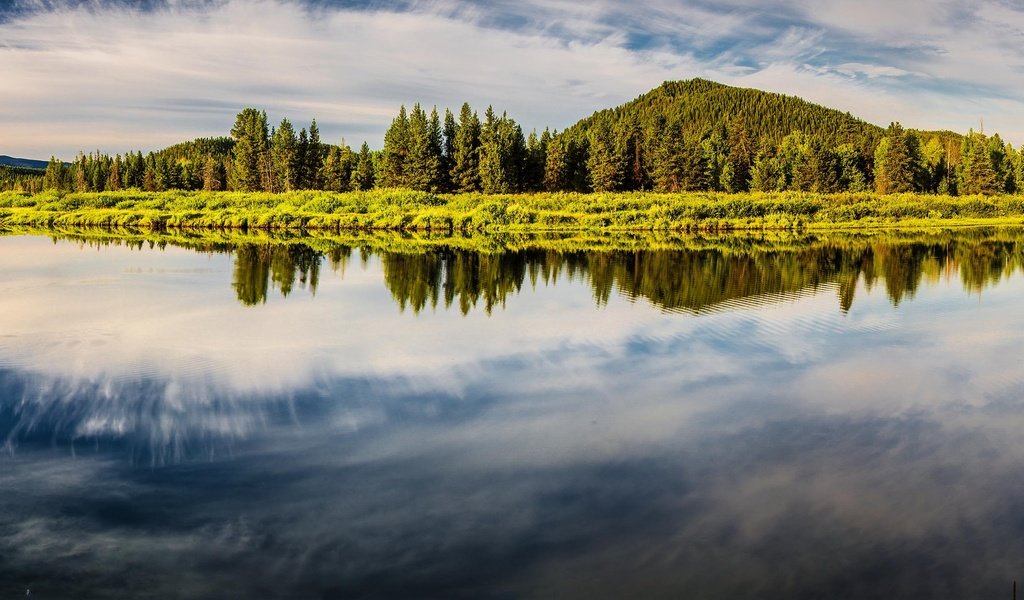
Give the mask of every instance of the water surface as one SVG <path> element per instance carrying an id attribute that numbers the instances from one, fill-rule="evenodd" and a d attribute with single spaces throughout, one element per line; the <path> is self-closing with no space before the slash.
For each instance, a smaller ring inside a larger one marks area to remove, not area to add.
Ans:
<path id="1" fill-rule="evenodd" d="M 875 236 L 698 238 L 587 247 L 556 240 L 362 240 L 11 235 L 0 239 L 0 557 L 0 595 L 41 597 L 480 598 L 558 597 L 775 598 L 1008 598 L 1011 581 L 1024 579 L 1024 363 L 1024 232 L 1009 229 Z"/>

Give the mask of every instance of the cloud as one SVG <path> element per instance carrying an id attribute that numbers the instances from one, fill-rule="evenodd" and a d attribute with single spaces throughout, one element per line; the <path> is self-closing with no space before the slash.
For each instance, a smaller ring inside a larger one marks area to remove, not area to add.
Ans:
<path id="1" fill-rule="evenodd" d="M 325 9 L 314 16 L 295 3 L 264 0 L 257 2 L 232 1 L 199 9 L 174 7 L 162 11 L 88 10 L 82 7 L 35 14 L 0 26 L 5 77 L 11 90 L 0 104 L 11 153 L 39 156 L 54 153 L 66 156 L 84 147 L 120 152 L 131 147 L 157 147 L 190 137 L 227 133 L 237 109 L 250 104 L 266 108 L 275 120 L 285 116 L 300 124 L 315 116 L 326 140 L 369 140 L 375 147 L 400 102 L 457 107 L 465 100 L 481 109 L 492 102 L 516 116 L 526 127 L 565 126 L 597 108 L 617 104 L 669 78 L 695 70 L 684 57 L 657 51 L 638 53 L 624 49 L 622 39 L 562 40 L 529 30 L 497 32 L 465 19 L 455 19 L 437 11 L 416 13 Z"/>
<path id="2" fill-rule="evenodd" d="M 1024 39 L 1024 14 L 1016 6 L 999 2 L 925 2 L 772 0 L 765 2 L 730 0 L 722 2 L 654 0 L 638 11 L 633 4 L 610 0 L 582 3 L 561 0 L 401 2 L 333 2 L 305 0 L 118 2 L 18 2 L 0 14 L 0 53 L 6 84 L 0 114 L 5 124 L 3 153 L 44 158 L 53 153 L 67 159 L 79 150 L 155 149 L 190 137 L 226 134 L 238 109 L 252 105 L 267 109 L 274 121 L 284 117 L 301 124 L 316 116 L 325 140 L 378 145 L 398 105 L 415 102 L 456 108 L 465 100 L 479 109 L 494 103 L 529 128 L 562 128 L 595 111 L 624 102 L 666 80 L 701 76 L 732 84 L 797 95 L 844 110 L 881 125 L 897 119 L 913 127 L 965 130 L 984 115 L 987 126 L 1015 142 L 1024 142 L 1024 106 L 1016 94 L 1024 80 L 1024 58 L 1017 50 Z"/>

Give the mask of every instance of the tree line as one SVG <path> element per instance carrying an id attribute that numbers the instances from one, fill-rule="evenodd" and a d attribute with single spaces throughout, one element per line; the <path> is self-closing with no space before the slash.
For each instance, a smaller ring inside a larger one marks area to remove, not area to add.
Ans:
<path id="1" fill-rule="evenodd" d="M 482 117 L 466 103 L 457 112 L 402 106 L 385 134 L 382 149 L 373 152 L 365 141 L 357 151 L 345 144 L 323 143 L 315 120 L 298 130 L 287 118 L 271 127 L 265 111 L 247 107 L 238 114 L 229 137 L 198 139 L 143 156 L 141 151 L 122 155 L 80 154 L 71 165 L 52 158 L 39 185 L 44 189 L 65 191 L 182 190 L 279 192 L 310 189 L 340 192 L 378 188 L 403 188 L 441 193 L 616 192 L 621 191 L 692 192 L 799 191 L 822 193 L 850 192 L 968 194 L 992 194 L 1024 192 L 1024 154 L 997 136 L 972 131 L 965 135 L 909 130 L 895 122 L 884 130 L 842 113 L 789 97 L 693 80 L 666 84 L 616 109 L 601 111 L 563 131 L 525 132 L 514 119 L 488 106 Z"/>

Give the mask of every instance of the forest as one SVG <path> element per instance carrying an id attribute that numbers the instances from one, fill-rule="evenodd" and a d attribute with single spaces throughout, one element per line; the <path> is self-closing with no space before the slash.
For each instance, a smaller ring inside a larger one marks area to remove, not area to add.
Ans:
<path id="1" fill-rule="evenodd" d="M 305 190 L 340 192 L 401 188 L 432 193 L 513 194 L 543 192 L 713 192 L 731 194 L 751 192 L 871 193 L 880 194 L 1000 195 L 1024 192 L 1024 153 L 996 135 L 908 130 L 895 122 L 884 129 L 844 113 L 789 96 L 694 79 L 667 83 L 621 106 L 598 112 L 561 131 L 526 132 L 514 119 L 489 107 L 481 115 L 466 103 L 458 111 L 401 107 L 386 132 L 381 150 L 322 142 L 316 120 L 298 130 L 287 118 L 272 126 L 265 111 L 247 107 L 238 114 L 228 137 L 196 139 L 143 155 L 141 151 L 115 155 L 82 153 L 70 164 L 52 157 L 45 171 L 0 167 L 0 191 L 93 192 L 191 190 L 281 193 Z"/>

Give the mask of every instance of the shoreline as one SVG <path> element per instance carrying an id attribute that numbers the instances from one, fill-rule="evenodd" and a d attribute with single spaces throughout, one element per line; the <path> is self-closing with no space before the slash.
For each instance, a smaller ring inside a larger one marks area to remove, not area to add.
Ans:
<path id="1" fill-rule="evenodd" d="M 597 194 L 549 193 L 509 195 L 461 194 L 435 194 L 405 190 L 376 190 L 364 192 L 289 192 L 276 194 L 228 192 L 104 192 L 58 194 L 49 192 L 33 195 L 14 192 L 0 193 L 0 227 L 125 227 L 143 230 L 321 231 L 326 232 L 383 231 L 451 234 L 482 233 L 712 233 L 777 231 L 838 231 L 989 226 L 1024 226 L 1024 196 L 942 196 L 915 194 L 880 195 L 863 193 L 819 194 L 798 192 L 730 194 L 718 193 L 657 194 L 644 192 Z"/>

